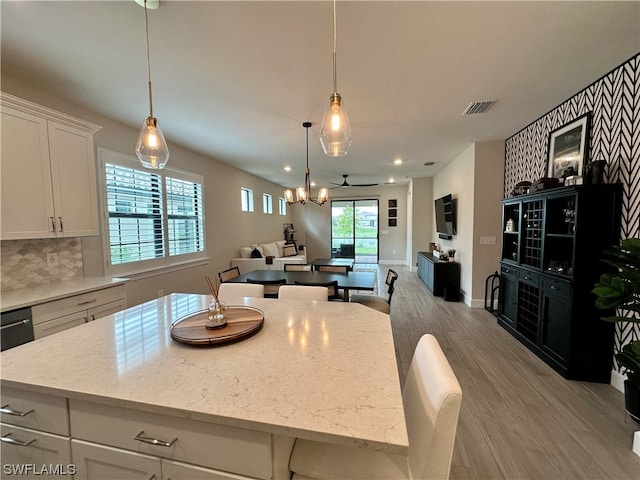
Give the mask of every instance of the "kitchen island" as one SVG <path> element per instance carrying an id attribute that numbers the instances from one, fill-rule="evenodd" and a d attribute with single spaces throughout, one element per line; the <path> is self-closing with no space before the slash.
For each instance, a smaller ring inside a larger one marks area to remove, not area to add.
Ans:
<path id="1" fill-rule="evenodd" d="M 31 396 L 68 401 L 69 429 L 56 430 L 43 419 L 26 427 L 53 434 L 70 443 L 71 459 L 80 471 L 76 478 L 99 478 L 104 465 L 104 454 L 120 467 L 130 465 L 120 457 L 128 455 L 132 467 L 161 477 L 180 468 L 210 469 L 216 474 L 198 478 L 228 478 L 232 474 L 248 478 L 288 478 L 288 459 L 295 437 L 401 454 L 407 454 L 408 442 L 389 316 L 357 304 L 266 299 L 237 299 L 241 303 L 258 308 L 264 313 L 264 326 L 256 334 L 239 342 L 212 347 L 184 345 L 171 339 L 170 325 L 188 314 L 206 309 L 211 297 L 191 294 L 172 294 L 75 328 L 1 353 L 3 403 L 19 410 Z M 14 417 L 2 414 L 3 422 L 19 426 Z"/>

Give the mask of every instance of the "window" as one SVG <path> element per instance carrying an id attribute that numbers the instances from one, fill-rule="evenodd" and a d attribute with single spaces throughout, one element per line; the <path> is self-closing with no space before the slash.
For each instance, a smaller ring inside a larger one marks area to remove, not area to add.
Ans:
<path id="1" fill-rule="evenodd" d="M 264 213 L 268 214 L 272 214 L 273 212 L 272 199 L 272 195 L 264 193 L 263 194 L 263 209 Z"/>
<path id="2" fill-rule="evenodd" d="M 285 198 L 280 197 L 279 200 L 279 214 L 282 215 L 286 215 L 287 213 L 287 204 L 285 200 Z"/>
<path id="3" fill-rule="evenodd" d="M 131 157 L 100 149 L 104 176 L 104 188 L 108 218 L 108 269 L 112 274 L 164 267 L 190 260 L 205 258 L 203 177 L 171 169 L 156 171 L 145 169 Z"/>
<path id="4" fill-rule="evenodd" d="M 241 207 L 242 211 L 252 212 L 254 211 L 253 196 L 253 191 L 245 187 L 241 187 Z"/>

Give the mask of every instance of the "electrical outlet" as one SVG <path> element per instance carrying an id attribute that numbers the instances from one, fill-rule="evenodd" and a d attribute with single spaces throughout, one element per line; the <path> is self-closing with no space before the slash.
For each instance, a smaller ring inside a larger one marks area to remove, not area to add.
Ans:
<path id="1" fill-rule="evenodd" d="M 48 253 L 46 254 L 46 258 L 47 266 L 49 267 L 53 267 L 58 265 L 58 258 L 57 253 Z"/>

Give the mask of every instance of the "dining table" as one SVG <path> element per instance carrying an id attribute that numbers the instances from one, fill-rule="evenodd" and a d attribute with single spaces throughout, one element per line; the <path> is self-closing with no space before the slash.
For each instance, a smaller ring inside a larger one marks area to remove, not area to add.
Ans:
<path id="1" fill-rule="evenodd" d="M 389 316 L 355 303 L 255 298 L 234 298 L 227 305 L 234 309 L 249 309 L 263 316 L 262 327 L 242 339 L 219 345 L 191 345 L 175 340 L 172 331 L 188 318 L 205 310 L 212 297 L 208 295 L 174 293 L 6 351 L 1 354 L 2 401 L 20 410 L 21 405 L 5 398 L 12 391 L 27 399 L 31 395 L 61 400 L 61 418 L 67 415 L 60 441 L 70 442 L 72 452 L 85 450 L 114 452 L 110 445 L 117 446 L 123 454 L 132 449 L 131 461 L 139 462 L 148 457 L 167 457 L 254 478 L 289 479 L 288 460 L 297 437 L 331 444 L 406 455 L 409 448 L 400 383 Z M 171 447 L 141 443 L 130 438 L 142 431 L 165 440 L 176 437 Z M 35 428 L 48 430 L 41 417 Z M 3 421 L 13 424 L 13 418 L 2 414 Z M 115 431 L 129 434 L 114 440 Z M 209 442 L 209 437 L 216 441 L 215 448 Z"/>
<path id="2" fill-rule="evenodd" d="M 308 284 L 329 283 L 334 281 L 338 281 L 338 289 L 343 291 L 343 299 L 349 302 L 350 290 L 375 291 L 376 276 L 375 272 L 363 271 L 337 272 L 303 271 L 265 270 L 255 270 L 244 274 L 227 281 L 237 283 L 247 283 L 248 281 L 259 282 L 270 282 L 284 279 L 286 284 Z"/>

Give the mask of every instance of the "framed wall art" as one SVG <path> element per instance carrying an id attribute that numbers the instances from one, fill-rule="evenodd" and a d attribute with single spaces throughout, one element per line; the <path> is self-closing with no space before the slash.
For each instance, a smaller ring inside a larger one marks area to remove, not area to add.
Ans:
<path id="1" fill-rule="evenodd" d="M 590 112 L 553 131 L 549 135 L 548 166 L 547 177 L 556 178 L 562 181 L 568 177 L 573 176 L 583 176 L 589 142 L 590 122 Z"/>

